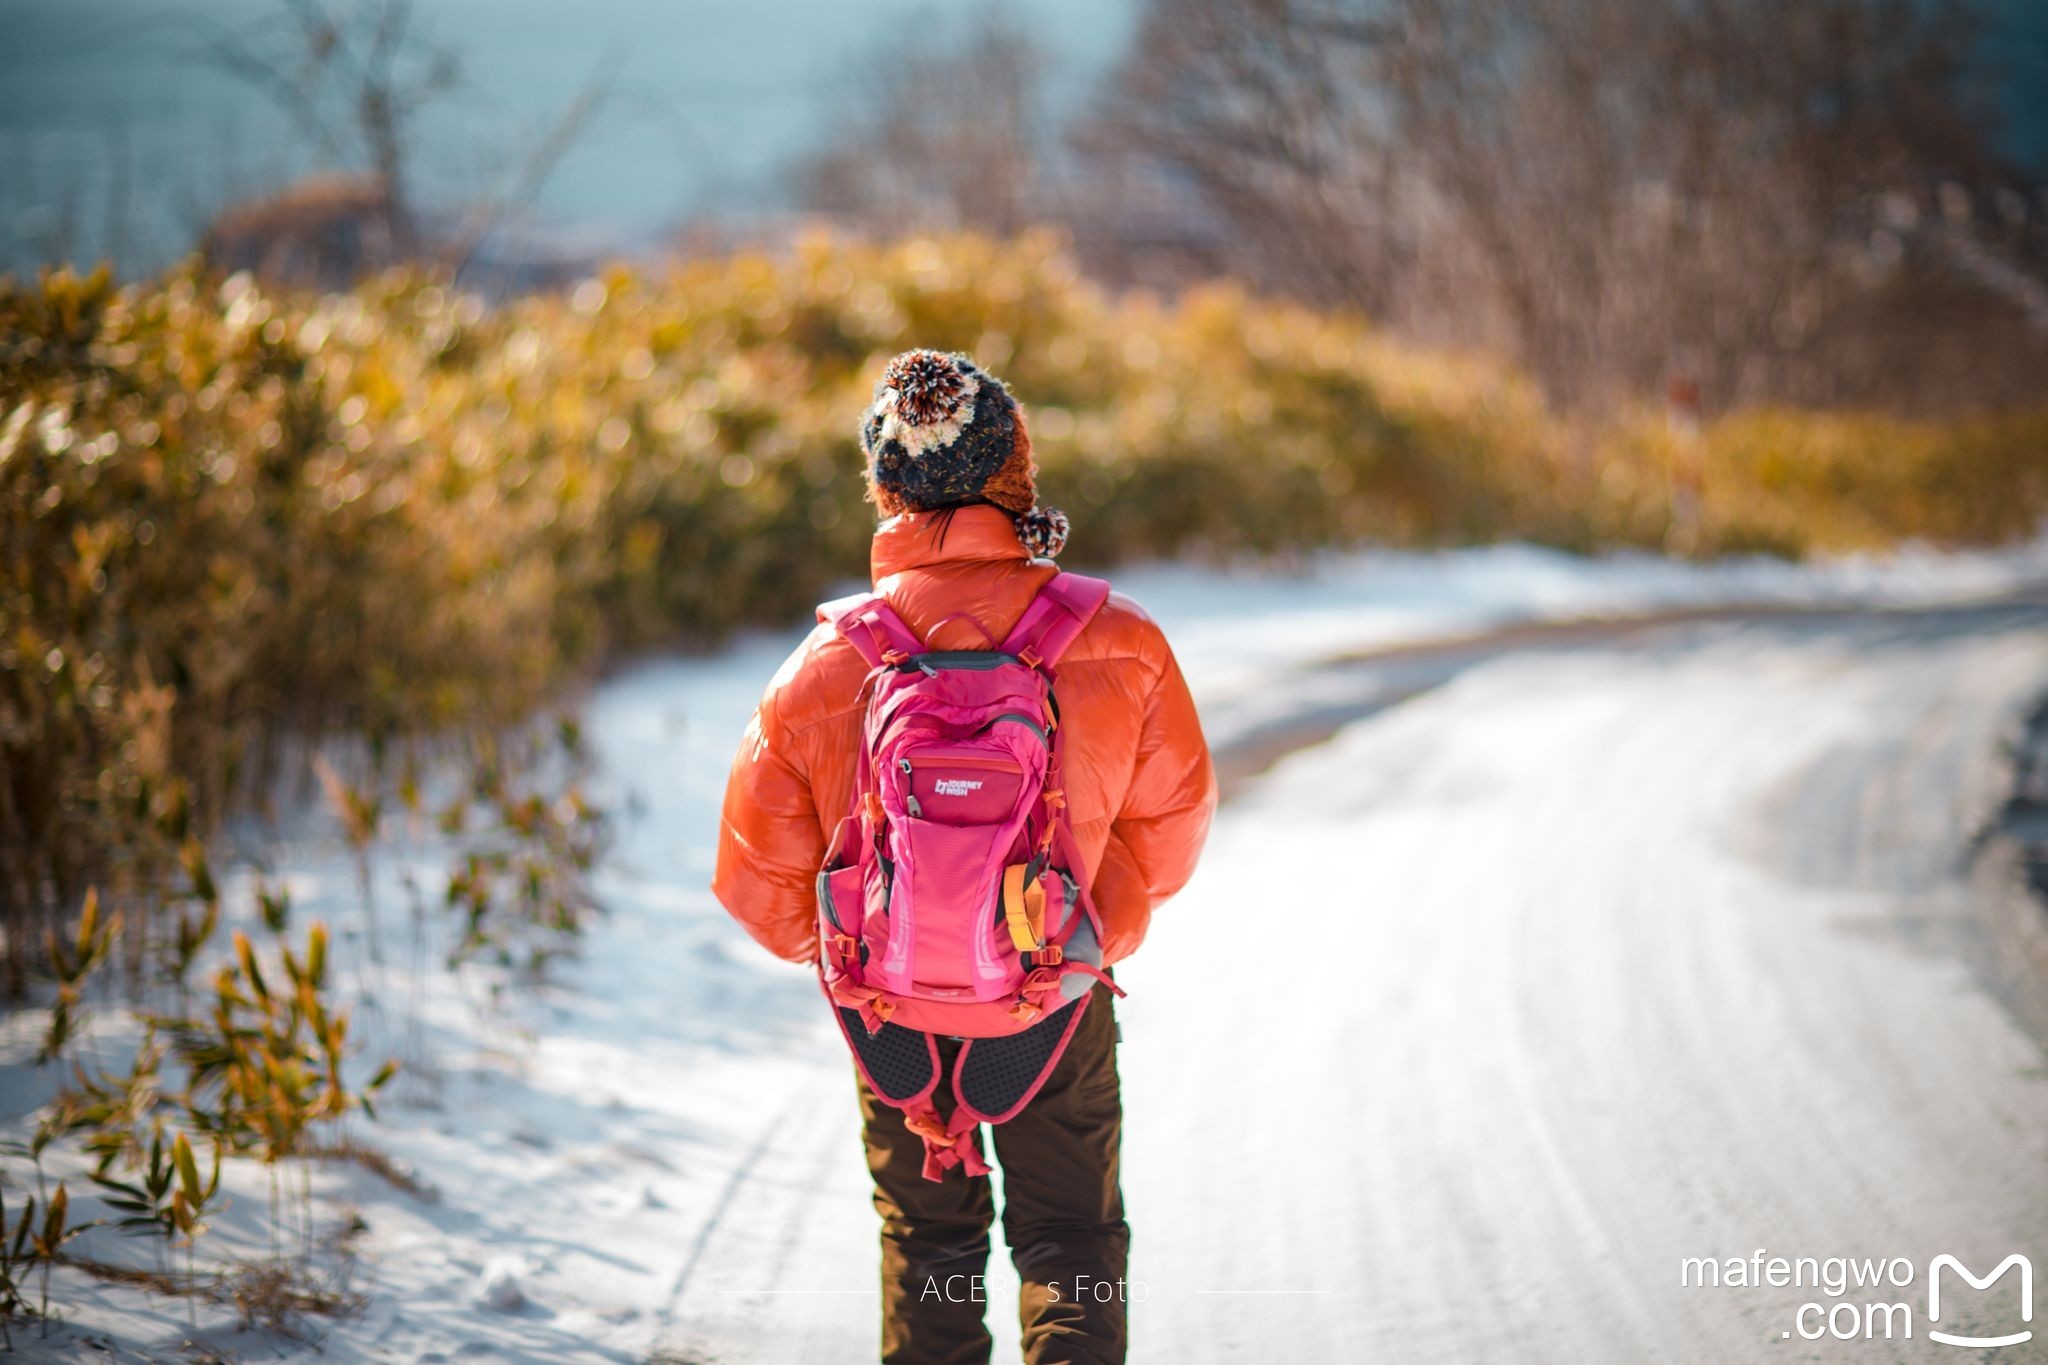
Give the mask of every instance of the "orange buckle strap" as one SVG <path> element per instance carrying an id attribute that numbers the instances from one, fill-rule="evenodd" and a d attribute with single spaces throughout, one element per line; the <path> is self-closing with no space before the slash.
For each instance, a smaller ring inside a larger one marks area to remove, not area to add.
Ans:
<path id="1" fill-rule="evenodd" d="M 1046 1012 L 1045 997 L 1057 990 L 1063 973 L 1055 961 L 1045 961 L 1042 956 L 1040 962 L 1027 975 L 1019 990 L 1018 998 L 1009 1011 L 1011 1017 L 1025 1023 L 1034 1022 Z M 1061 951 L 1057 945 L 1048 945 L 1044 952 L 1057 954 Z"/>
<path id="2" fill-rule="evenodd" d="M 877 1033 L 895 1010 L 897 1002 L 877 988 L 845 979 L 830 984 L 829 992 L 835 1004 L 857 1009 L 867 1032 L 871 1035 Z"/>
<path id="3" fill-rule="evenodd" d="M 1058 814 L 1066 807 L 1066 800 L 1062 788 L 1048 787 L 1043 794 L 1045 817 L 1035 850 L 1041 857 L 1047 854 L 1051 847 L 1057 826 Z"/>
<path id="4" fill-rule="evenodd" d="M 986 1176 L 990 1170 L 973 1141 L 979 1122 L 964 1110 L 956 1112 L 950 1124 L 940 1122 L 936 1110 L 928 1106 L 915 1110 L 905 1110 L 905 1127 L 923 1140 L 925 1151 L 922 1176 L 935 1182 L 943 1180 L 945 1173 L 960 1165 L 968 1176 Z"/>
<path id="5" fill-rule="evenodd" d="M 905 1125 L 909 1130 L 928 1141 L 950 1145 L 952 1138 L 935 1109 L 926 1109 L 905 1112 Z"/>
<path id="6" fill-rule="evenodd" d="M 1033 969 L 1027 976 L 1020 990 L 1018 999 L 1009 1012 L 1011 1017 L 1025 1023 L 1035 1022 L 1046 1010 L 1045 998 L 1058 989 L 1065 976 L 1072 973 L 1086 974 L 1106 985 L 1118 998 L 1128 995 L 1105 972 L 1089 964 L 1077 961 L 1060 963 L 1055 960 Z M 1059 952 L 1057 945 L 1048 945 L 1048 952 Z"/>
<path id="7" fill-rule="evenodd" d="M 1062 972 L 1051 965 L 1039 965 L 1028 973 L 1019 990 L 1019 997 L 1009 1011 L 1011 1017 L 1025 1023 L 1033 1022 L 1045 1012 L 1044 996 L 1058 988 Z"/>

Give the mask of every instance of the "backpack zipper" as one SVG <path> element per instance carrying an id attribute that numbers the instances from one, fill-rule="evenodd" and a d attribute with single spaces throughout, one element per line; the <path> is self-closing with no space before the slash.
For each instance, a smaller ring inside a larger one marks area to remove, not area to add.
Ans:
<path id="1" fill-rule="evenodd" d="M 914 792 L 906 790 L 905 795 L 907 812 L 914 818 L 922 818 L 921 806 Z M 911 763 L 907 756 L 899 759 L 900 768 L 906 778 L 912 777 L 914 771 Z"/>
<path id="2" fill-rule="evenodd" d="M 1014 760 L 975 752 L 952 749 L 920 749 L 920 764 L 1021 772 L 1023 767 Z M 911 758 L 906 756 L 899 759 L 899 766 L 906 776 L 911 775 L 914 770 Z"/>

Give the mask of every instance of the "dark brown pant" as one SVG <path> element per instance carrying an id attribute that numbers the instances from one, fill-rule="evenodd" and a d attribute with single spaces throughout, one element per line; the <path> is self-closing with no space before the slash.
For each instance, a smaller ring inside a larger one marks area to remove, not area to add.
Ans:
<path id="1" fill-rule="evenodd" d="M 1020 1313 L 1023 1358 L 1032 1365 L 1124 1361 L 1127 1339 L 1124 1284 L 1129 1238 L 1119 1186 L 1120 1099 L 1111 993 L 1099 984 L 1076 1033 L 1045 1086 L 1016 1118 L 991 1128 L 1003 1183 L 1003 1227 L 1022 1286 Z M 877 1100 L 862 1080 L 859 1090 L 867 1158 L 876 1186 L 874 1202 L 882 1218 L 882 1359 L 886 1365 L 959 1365 L 987 1361 L 992 1346 L 980 1278 L 986 1268 L 994 1201 L 989 1178 L 969 1178 L 955 1168 L 942 1183 L 922 1179 L 923 1143 L 905 1127 L 902 1112 Z M 950 1077 L 958 1042 L 939 1039 L 947 1072 L 936 1100 L 942 1116 L 952 1113 Z"/>

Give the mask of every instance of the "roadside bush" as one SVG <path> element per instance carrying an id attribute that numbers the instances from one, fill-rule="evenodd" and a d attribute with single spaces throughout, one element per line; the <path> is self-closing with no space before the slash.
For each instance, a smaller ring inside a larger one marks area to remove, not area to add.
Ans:
<path id="1" fill-rule="evenodd" d="M 270 293 L 245 276 L 210 280 L 191 268 L 128 289 L 70 273 L 0 286 L 0 910 L 16 990 L 44 925 L 98 884 L 142 953 L 154 893 L 177 880 L 180 856 L 231 808 L 304 771 L 308 746 L 340 734 L 362 739 L 368 767 L 525 716 L 615 651 L 710 639 L 745 623 L 794 619 L 835 581 L 862 573 L 868 535 L 852 431 L 884 356 L 911 344 L 967 349 L 1014 385 L 1031 419 L 1046 498 L 1074 514 L 1077 563 L 1141 556 L 1284 556 L 1363 541 L 1420 546 L 1518 536 L 1581 549 L 1632 543 L 1702 554 L 1871 547 L 1910 537 L 1977 544 L 2031 533 L 2048 498 L 2048 410 L 1931 424 L 1777 409 L 1735 414 L 1690 433 L 1646 409 L 1595 426 L 1554 416 L 1526 377 L 1491 359 L 1405 350 L 1364 323 L 1211 286 L 1173 301 L 1108 297 L 1087 282 L 1050 234 L 1004 242 L 968 237 L 872 245 L 812 238 L 787 251 L 607 273 L 568 292 L 489 305 L 434 278 L 391 274 L 337 295 Z"/>

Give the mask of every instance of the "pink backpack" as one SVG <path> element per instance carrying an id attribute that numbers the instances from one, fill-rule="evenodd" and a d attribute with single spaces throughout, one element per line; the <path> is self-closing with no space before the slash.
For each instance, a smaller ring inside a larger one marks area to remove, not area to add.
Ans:
<path id="1" fill-rule="evenodd" d="M 1059 572 L 1044 585 L 999 647 L 975 651 L 929 651 L 877 593 L 826 602 L 818 611 L 868 662 L 863 748 L 849 812 L 837 827 L 817 879 L 822 983 L 863 1074 L 878 1097 L 905 1112 L 907 1125 L 925 1140 L 924 1176 L 937 1180 L 958 1164 L 971 1176 L 988 1172 L 973 1141 L 980 1122 L 1000 1123 L 1024 1108 L 1056 1064 L 1091 996 L 1066 1001 L 1061 979 L 1078 971 L 1109 982 L 1095 966 L 1065 959 L 1063 949 L 1084 919 L 1103 938 L 1065 812 L 1061 773 L 1064 740 L 1054 688 L 1059 658 L 1106 601 L 1109 584 Z M 952 1076 L 956 1104 L 950 1124 L 940 1119 L 931 1099 L 944 1076 L 936 1036 L 964 1038 Z"/>

